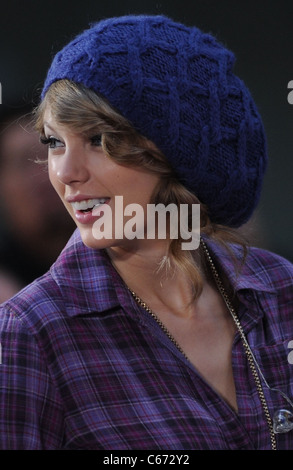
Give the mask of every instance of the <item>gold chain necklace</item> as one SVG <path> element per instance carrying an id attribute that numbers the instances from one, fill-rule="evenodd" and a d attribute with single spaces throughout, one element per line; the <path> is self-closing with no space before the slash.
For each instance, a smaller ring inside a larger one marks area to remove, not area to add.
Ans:
<path id="1" fill-rule="evenodd" d="M 206 258 L 209 264 L 211 271 L 219 292 L 221 295 L 233 319 L 241 338 L 242 343 L 248 360 L 248 363 L 254 379 L 259 397 L 267 422 L 269 430 L 272 450 L 277 450 L 277 445 L 272 421 L 266 401 L 261 382 L 257 370 L 256 361 L 250 347 L 245 335 L 241 324 L 233 306 L 232 305 L 215 266 L 205 242 L 201 238 L 200 242 Z M 188 358 L 178 343 L 158 317 L 142 299 L 133 291 L 130 288 L 129 290 L 136 302 L 146 310 L 155 320 L 170 340 L 187 360 L 190 360 Z"/>
<path id="2" fill-rule="evenodd" d="M 129 290 L 137 303 L 143 307 L 155 320 L 156 321 L 167 336 L 180 352 L 189 362 L 188 358 L 178 343 L 166 327 L 158 317 L 143 300 L 139 297 L 138 297 L 136 293 L 130 289 Z"/>

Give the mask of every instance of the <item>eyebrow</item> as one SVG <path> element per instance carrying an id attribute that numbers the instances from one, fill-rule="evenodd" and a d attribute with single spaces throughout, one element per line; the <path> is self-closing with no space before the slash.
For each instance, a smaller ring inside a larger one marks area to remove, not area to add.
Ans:
<path id="1" fill-rule="evenodd" d="M 51 132 L 57 137 L 60 135 L 58 131 L 51 125 L 46 121 L 44 121 L 43 126 L 43 133 L 46 134 L 48 131 Z M 46 126 L 46 130 L 47 132 L 45 132 L 45 128 Z"/>
<path id="2" fill-rule="evenodd" d="M 45 126 L 52 131 L 56 132 L 54 131 L 56 130 L 52 127 L 51 126 L 49 123 L 45 121 L 43 124 L 43 129 Z"/>

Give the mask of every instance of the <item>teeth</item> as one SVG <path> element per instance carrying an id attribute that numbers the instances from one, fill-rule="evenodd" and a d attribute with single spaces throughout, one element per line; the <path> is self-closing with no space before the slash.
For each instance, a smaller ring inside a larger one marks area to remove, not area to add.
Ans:
<path id="1" fill-rule="evenodd" d="M 100 205 L 104 204 L 107 200 L 107 198 L 97 198 L 95 199 L 91 199 L 83 201 L 77 202 L 73 202 L 72 205 L 75 210 L 83 211 L 86 210 L 92 209 L 97 206 Z"/>

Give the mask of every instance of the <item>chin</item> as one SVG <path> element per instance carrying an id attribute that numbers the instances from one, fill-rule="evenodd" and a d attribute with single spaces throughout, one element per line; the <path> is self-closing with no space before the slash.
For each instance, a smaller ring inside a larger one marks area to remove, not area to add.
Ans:
<path id="1" fill-rule="evenodd" d="M 115 244 L 115 240 L 103 238 L 104 239 L 97 239 L 93 236 L 92 229 L 93 228 L 89 229 L 81 228 L 79 227 L 81 238 L 85 246 L 92 249 L 102 249 L 109 248 Z"/>

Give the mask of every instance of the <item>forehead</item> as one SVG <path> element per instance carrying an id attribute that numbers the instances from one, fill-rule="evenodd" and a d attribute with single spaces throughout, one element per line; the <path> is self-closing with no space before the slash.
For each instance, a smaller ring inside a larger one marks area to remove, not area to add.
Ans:
<path id="1" fill-rule="evenodd" d="M 46 105 L 43 110 L 41 118 L 42 126 L 49 125 L 55 121 L 52 111 L 51 107 L 48 105 Z"/>
<path id="2" fill-rule="evenodd" d="M 69 126 L 64 124 L 59 123 L 52 112 L 51 106 L 47 106 L 44 110 L 42 118 L 42 126 L 45 132 L 46 129 L 50 130 L 57 130 L 57 128 L 60 132 L 62 130 L 67 131 L 69 130 Z"/>

